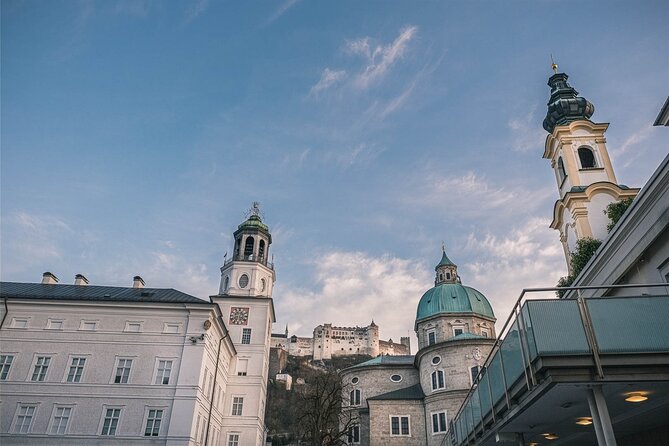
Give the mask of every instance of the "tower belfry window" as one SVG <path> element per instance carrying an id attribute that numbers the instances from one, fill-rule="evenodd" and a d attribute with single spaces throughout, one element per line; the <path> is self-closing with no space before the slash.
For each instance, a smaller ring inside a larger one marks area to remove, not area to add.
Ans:
<path id="1" fill-rule="evenodd" d="M 259 260 L 263 260 L 265 252 L 265 242 L 264 240 L 260 240 L 259 245 L 259 249 L 258 254 Z"/>
<path id="2" fill-rule="evenodd" d="M 245 242 L 244 253 L 244 258 L 247 259 L 251 256 L 253 255 L 254 245 L 254 238 L 252 237 L 248 237 Z"/>
<path id="3" fill-rule="evenodd" d="M 566 174 L 564 166 L 564 163 L 561 156 L 560 158 L 558 158 L 557 166 L 558 176 L 560 184 L 561 186 L 564 181 L 567 175 Z"/>
<path id="4" fill-rule="evenodd" d="M 578 150 L 578 154 L 582 169 L 595 168 L 597 167 L 595 157 L 593 152 L 590 148 L 586 147 L 580 147 Z"/>

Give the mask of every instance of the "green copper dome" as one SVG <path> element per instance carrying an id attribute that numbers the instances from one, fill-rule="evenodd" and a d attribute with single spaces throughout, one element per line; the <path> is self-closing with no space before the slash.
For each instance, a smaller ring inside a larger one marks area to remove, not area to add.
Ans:
<path id="1" fill-rule="evenodd" d="M 442 250 L 442 257 L 438 265 L 436 265 L 435 270 L 443 266 L 457 266 L 449 259 L 444 250 L 443 252 Z"/>
<path id="2" fill-rule="evenodd" d="M 472 313 L 490 318 L 495 318 L 492 308 L 486 297 L 478 291 L 470 287 L 457 283 L 441 283 L 424 293 L 418 305 L 416 318 L 416 322 L 429 317 L 441 314 L 456 313 Z"/>
<path id="3" fill-rule="evenodd" d="M 238 226 L 238 230 L 244 229 L 257 228 L 268 232 L 269 230 L 268 226 L 262 222 L 261 218 L 257 215 L 251 215 L 249 218 Z"/>

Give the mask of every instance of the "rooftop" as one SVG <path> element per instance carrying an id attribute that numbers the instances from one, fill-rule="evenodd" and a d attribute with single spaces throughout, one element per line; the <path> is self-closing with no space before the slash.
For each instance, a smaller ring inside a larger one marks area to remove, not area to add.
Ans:
<path id="1" fill-rule="evenodd" d="M 349 367 L 349 369 L 361 367 L 373 366 L 392 365 L 413 365 L 414 361 L 414 355 L 399 355 L 395 356 L 387 355 L 380 355 L 375 358 L 353 366 Z"/>
<path id="2" fill-rule="evenodd" d="M 372 397 L 367 399 L 368 401 L 373 400 L 420 400 L 424 398 L 424 394 L 421 387 L 421 384 L 417 384 L 406 388 L 400 389 L 383 394 Z"/>

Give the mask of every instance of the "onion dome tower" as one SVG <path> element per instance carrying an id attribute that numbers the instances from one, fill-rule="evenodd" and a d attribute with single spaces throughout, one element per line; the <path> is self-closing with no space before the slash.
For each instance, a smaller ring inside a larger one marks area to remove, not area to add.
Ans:
<path id="1" fill-rule="evenodd" d="M 543 127 L 549 134 L 546 139 L 543 158 L 550 160 L 554 171 L 560 197 L 555 204 L 551 227 L 559 231 L 567 263 L 571 270 L 570 253 L 575 251 L 577 239 L 588 237 L 602 240 L 606 237 L 608 220 L 604 213 L 606 206 L 615 201 L 636 196 L 639 190 L 630 188 L 617 182 L 606 145 L 605 133 L 609 123 L 594 123 L 590 119 L 595 109 L 593 104 L 582 96 L 567 82 L 568 76 L 564 73 L 558 73 L 558 64 L 552 63 L 554 73 L 548 80 L 551 92 L 547 107 L 547 114 L 543 122 Z"/>

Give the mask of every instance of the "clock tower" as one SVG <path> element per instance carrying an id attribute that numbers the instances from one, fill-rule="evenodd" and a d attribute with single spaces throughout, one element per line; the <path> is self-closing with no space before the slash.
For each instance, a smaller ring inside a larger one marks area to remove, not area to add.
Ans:
<path id="1" fill-rule="evenodd" d="M 269 261 L 269 250 L 272 240 L 268 227 L 262 220 L 259 203 L 255 202 L 249 211 L 247 219 L 239 225 L 234 234 L 234 247 L 232 256 L 226 256 L 221 271 L 221 280 L 218 295 L 211 296 L 212 302 L 218 305 L 237 354 L 232 362 L 223 403 L 224 426 L 235 426 L 224 437 L 227 445 L 229 434 L 238 439 L 239 445 L 265 445 L 264 415 L 266 403 L 271 331 L 275 318 L 272 293 L 275 276 L 273 263 Z"/>

